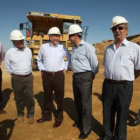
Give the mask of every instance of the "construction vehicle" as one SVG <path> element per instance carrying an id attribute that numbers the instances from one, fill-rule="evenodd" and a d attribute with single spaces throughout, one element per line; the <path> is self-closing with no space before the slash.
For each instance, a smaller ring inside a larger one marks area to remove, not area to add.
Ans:
<path id="1" fill-rule="evenodd" d="M 81 25 L 82 21 L 80 17 L 78 16 L 66 15 L 49 13 L 37 12 L 29 12 L 27 15 L 28 21 L 25 23 L 20 23 L 20 30 L 25 29 L 26 29 L 26 46 L 30 48 L 32 52 L 33 56 L 33 61 L 32 67 L 33 65 L 33 70 L 37 70 L 37 56 L 39 52 L 39 50 L 42 44 L 49 42 L 49 37 L 47 34 L 49 29 L 54 26 L 59 28 L 61 33 L 60 42 L 58 43 L 63 44 L 71 53 L 72 47 L 72 45 L 70 41 L 68 41 L 68 30 L 70 25 L 72 24 L 76 24 Z M 83 27 L 84 34 L 83 34 L 85 39 L 86 39 L 88 27 L 86 26 Z"/>

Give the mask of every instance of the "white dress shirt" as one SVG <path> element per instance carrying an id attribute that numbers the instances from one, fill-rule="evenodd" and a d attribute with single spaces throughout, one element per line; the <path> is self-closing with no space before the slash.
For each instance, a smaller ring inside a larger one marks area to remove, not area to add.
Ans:
<path id="1" fill-rule="evenodd" d="M 116 80 L 122 80 L 133 81 L 135 78 L 134 74 L 134 70 L 140 70 L 140 46 L 135 43 L 129 41 L 125 39 L 121 45 L 116 49 L 114 44 L 112 44 L 106 48 L 104 56 L 103 64 L 105 68 L 105 70 L 104 74 L 105 78 Z"/>
<path id="2" fill-rule="evenodd" d="M 37 59 L 38 67 L 40 71 L 45 70 L 43 71 L 56 72 L 62 70 L 67 70 L 70 62 L 70 54 L 66 48 L 62 45 L 59 44 L 55 46 L 53 46 L 49 43 L 45 43 L 47 44 L 43 44 L 40 49 Z M 64 61 L 64 57 L 66 57 L 69 59 L 66 61 Z"/>
<path id="3" fill-rule="evenodd" d="M 26 47 L 25 47 L 21 50 L 17 49 L 19 48 L 14 47 L 10 49 L 6 52 L 5 59 L 5 68 L 8 73 L 12 74 L 12 73 L 20 75 L 27 75 L 31 73 L 32 69 L 31 60 L 32 62 L 32 54 L 30 49 Z"/>

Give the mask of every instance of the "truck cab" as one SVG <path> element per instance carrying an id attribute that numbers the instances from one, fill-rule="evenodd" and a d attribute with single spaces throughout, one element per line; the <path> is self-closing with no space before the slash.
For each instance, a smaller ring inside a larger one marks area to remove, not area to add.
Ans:
<path id="1" fill-rule="evenodd" d="M 47 34 L 50 28 L 53 27 L 58 27 L 60 30 L 61 33 L 60 42 L 58 43 L 63 44 L 71 53 L 72 47 L 72 45 L 68 39 L 68 30 L 70 25 L 72 24 L 76 24 L 81 25 L 82 21 L 80 17 L 78 16 L 66 15 L 49 13 L 37 12 L 29 12 L 27 15 L 27 17 L 29 21 L 25 23 L 20 23 L 20 29 L 26 29 L 26 45 L 31 49 L 33 56 L 33 70 L 37 70 L 37 56 L 39 52 L 39 50 L 42 44 L 49 42 L 49 37 Z M 30 25 L 29 23 L 30 21 Z"/>

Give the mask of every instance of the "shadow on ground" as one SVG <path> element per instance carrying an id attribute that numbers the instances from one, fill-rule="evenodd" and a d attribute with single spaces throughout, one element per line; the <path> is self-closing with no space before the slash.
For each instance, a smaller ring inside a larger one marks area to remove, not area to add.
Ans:
<path id="1" fill-rule="evenodd" d="M 35 95 L 35 99 L 36 99 L 41 109 L 41 112 L 43 110 L 44 100 L 44 92 L 40 91 L 42 92 L 39 92 L 39 93 Z M 57 115 L 57 110 L 53 102 L 52 108 L 52 112 L 56 118 Z M 54 94 L 53 95 L 53 100 L 56 102 Z"/>
<path id="2" fill-rule="evenodd" d="M 130 122 L 126 123 L 130 126 L 131 126 L 130 123 L 133 122 L 137 115 L 138 114 L 134 112 L 130 110 L 129 109 L 128 121 Z"/>
<path id="3" fill-rule="evenodd" d="M 10 140 L 10 139 L 12 135 L 13 129 L 15 125 L 15 120 L 17 119 L 11 120 L 12 119 L 7 119 L 1 122 L 0 123 L 0 139 L 3 140 Z"/>
<path id="4" fill-rule="evenodd" d="M 3 90 L 2 93 L 3 99 L 2 104 L 2 108 L 6 108 L 5 107 L 7 104 L 10 98 L 10 96 L 13 91 L 12 89 L 8 88 L 7 88 Z"/>
<path id="5" fill-rule="evenodd" d="M 39 92 L 39 93 L 35 95 L 35 99 L 36 99 L 41 109 L 42 110 L 43 110 L 44 98 L 44 92 Z"/>
<path id="6" fill-rule="evenodd" d="M 104 129 L 103 130 L 103 126 L 96 118 L 95 119 L 93 115 L 92 120 L 92 131 L 94 131 L 99 137 L 100 139 L 103 135 Z"/>
<path id="7" fill-rule="evenodd" d="M 75 122 L 76 120 L 77 122 L 78 117 L 77 119 L 77 114 L 74 102 L 72 98 L 70 98 L 66 97 L 65 99 L 64 97 L 64 110 L 68 115 L 71 119 L 72 120 Z"/>
<path id="8" fill-rule="evenodd" d="M 100 101 L 102 101 L 102 97 L 101 94 L 97 93 L 93 93 L 94 96 L 97 96 Z"/>
<path id="9" fill-rule="evenodd" d="M 78 118 L 77 119 L 77 114 L 74 102 L 75 101 L 71 98 L 67 97 L 65 98 L 64 99 L 64 110 L 71 119 L 72 120 L 75 122 L 76 122 Z M 103 127 L 101 123 L 93 117 L 92 118 L 92 131 L 93 131 L 100 137 L 102 137 L 103 131 Z M 39 93 L 35 95 L 35 97 L 42 111 L 43 108 L 44 98 L 44 92 L 39 92 Z M 53 103 L 52 110 L 53 113 L 55 117 L 57 113 L 57 110 L 54 104 Z M 96 97 L 97 95 L 99 99 L 100 98 L 101 101 L 101 97 L 99 93 L 93 93 Z M 54 100 L 55 102 L 55 98 L 54 96 Z"/>

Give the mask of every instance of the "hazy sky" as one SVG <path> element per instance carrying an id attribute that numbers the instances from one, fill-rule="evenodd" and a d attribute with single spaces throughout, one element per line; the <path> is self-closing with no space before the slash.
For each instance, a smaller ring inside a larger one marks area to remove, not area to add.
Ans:
<path id="1" fill-rule="evenodd" d="M 129 31 L 128 35 L 140 34 L 140 0 L 68 0 L 70 1 L 64 0 L 11 0 L 1 0 L 0 5 L 0 41 L 3 43 L 5 52 L 6 51 L 11 47 L 12 47 L 12 43 L 10 42 L 9 38 L 11 31 L 15 29 L 19 29 L 19 23 L 24 22 L 24 24 L 27 20 L 26 15 L 27 15 L 29 11 L 43 12 L 48 13 L 53 13 L 69 15 L 76 15 L 81 17 L 83 22 L 82 21 L 82 26 L 89 26 L 87 41 L 90 43 L 96 43 L 106 39 L 113 39 L 113 37 L 111 31 L 110 32 L 111 21 L 114 16 L 119 15 L 124 16 L 129 22 Z M 25 34 L 25 31 L 22 32 Z"/>

